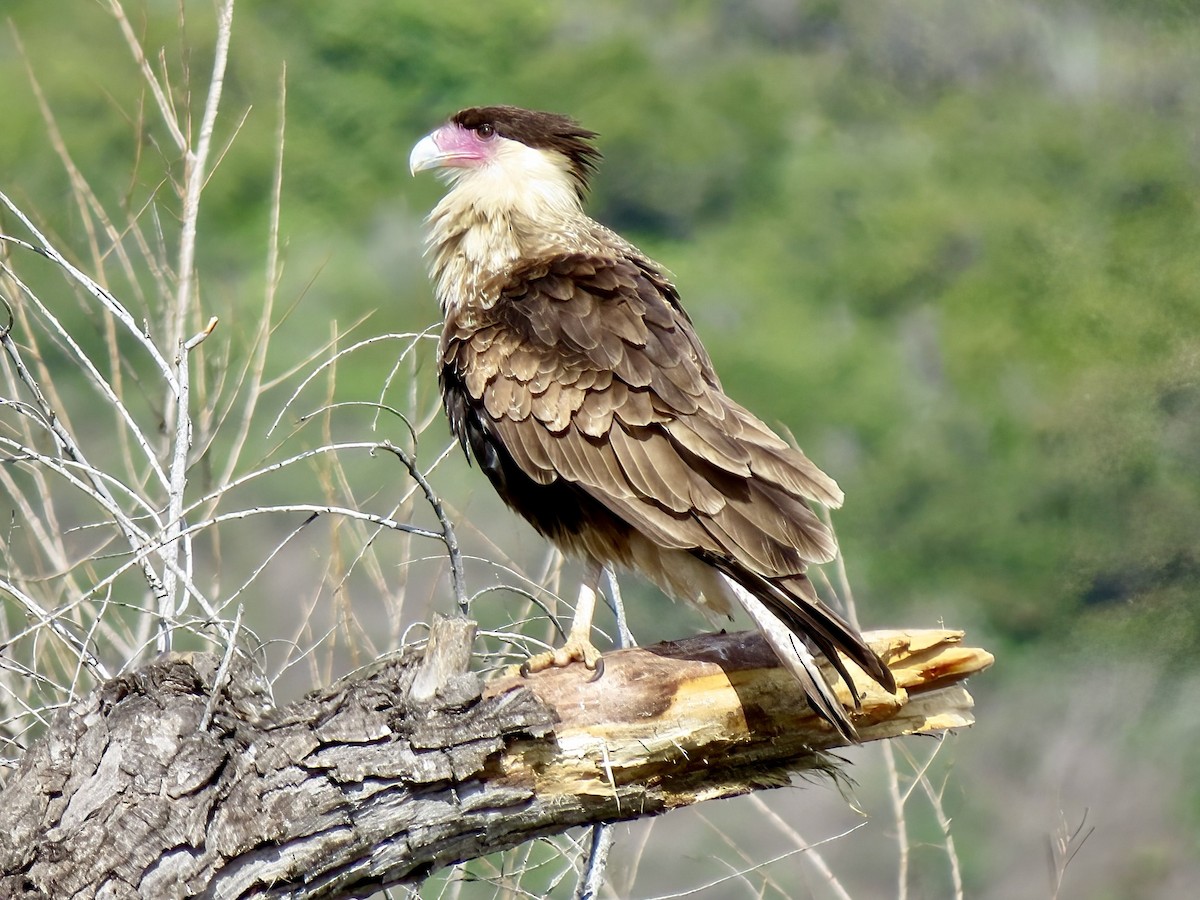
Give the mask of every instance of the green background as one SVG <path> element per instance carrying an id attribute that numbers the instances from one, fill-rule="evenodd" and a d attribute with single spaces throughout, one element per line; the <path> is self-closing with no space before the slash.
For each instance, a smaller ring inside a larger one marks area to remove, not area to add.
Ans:
<path id="1" fill-rule="evenodd" d="M 599 133 L 605 158 L 589 209 L 669 268 L 731 394 L 794 437 L 845 488 L 847 505 L 834 517 L 865 626 L 959 626 L 998 655 L 995 670 L 973 682 L 980 724 L 956 740 L 947 796 L 970 897 L 1046 896 L 1045 843 L 1062 815 L 1098 827 L 1070 869 L 1062 897 L 1171 897 L 1200 872 L 1198 645 L 1200 641 L 1200 17 L 1187 2 L 717 2 L 376 2 L 297 4 L 247 1 L 238 7 L 218 145 L 229 149 L 207 187 L 200 225 L 201 295 L 234 309 L 259 303 L 281 77 L 286 62 L 287 118 L 281 230 L 286 240 L 280 335 L 312 352 L 328 338 L 330 321 L 365 322 L 354 335 L 423 329 L 436 315 L 423 270 L 419 221 L 441 192 L 432 178 L 408 178 L 410 146 L 459 106 L 503 102 L 568 112 Z M 149 104 L 128 51 L 100 3 L 7 0 L 0 46 L 0 187 L 48 227 L 61 248 L 85 246 L 77 215 L 25 68 L 31 66 L 75 162 L 111 208 L 159 207 L 169 234 L 173 199 L 162 187 L 165 135 L 137 130 Z M 141 39 L 202 85 L 211 61 L 212 7 L 188 1 L 182 33 L 175 2 L 128 5 Z M 629 581 L 634 630 L 644 641 L 699 627 L 695 619 L 663 619 L 661 602 Z M 857 833 L 829 851 L 837 871 L 866 897 L 890 877 L 865 864 Z M 688 887 L 687 860 L 703 843 L 657 850 L 659 877 L 638 894 Z M 839 804 L 785 791 L 810 839 Z M 349 364 L 340 371 L 339 394 L 371 394 L 382 378 L 379 368 Z M 479 530 L 516 530 L 488 497 L 464 499 Z M 918 896 L 944 896 L 940 863 L 928 849 L 917 858 Z M 487 491 L 478 473 L 456 468 L 439 485 L 450 495 Z M 853 774 L 869 795 L 879 761 L 862 753 Z M 226 335 L 236 355 L 243 340 L 235 315 Z M 416 373 L 427 396 L 435 376 L 428 364 Z M 798 882 L 797 893 L 825 896 L 820 883 Z M 535 538 L 520 534 L 520 552 L 541 553 Z"/>

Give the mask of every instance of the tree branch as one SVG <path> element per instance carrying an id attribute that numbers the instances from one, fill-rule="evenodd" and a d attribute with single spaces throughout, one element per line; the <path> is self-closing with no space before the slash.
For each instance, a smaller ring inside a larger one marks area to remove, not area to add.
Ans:
<path id="1" fill-rule="evenodd" d="M 285 707 L 273 708 L 247 660 L 238 655 L 221 685 L 208 730 L 201 729 L 220 663 L 212 654 L 168 654 L 133 674 L 120 676 L 62 712 L 0 793 L 0 897 L 356 897 L 389 885 L 416 885 L 438 868 L 584 824 L 654 815 L 696 802 L 787 784 L 796 773 L 835 773 L 838 735 L 809 711 L 797 687 L 755 633 L 709 636 L 608 654 L 601 679 L 579 666 L 482 683 L 463 668 L 475 629 L 467 619 L 435 621 L 428 654 L 409 649 Z M 990 653 L 962 646 L 960 631 L 911 631 L 868 635 L 901 685 L 894 698 L 861 678 L 862 711 L 855 720 L 864 741 L 970 725 L 972 700 L 960 681 L 991 664 Z"/>

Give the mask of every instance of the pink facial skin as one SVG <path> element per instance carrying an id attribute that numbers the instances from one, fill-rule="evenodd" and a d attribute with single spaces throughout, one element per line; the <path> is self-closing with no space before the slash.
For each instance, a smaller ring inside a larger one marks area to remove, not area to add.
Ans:
<path id="1" fill-rule="evenodd" d="M 484 137 L 475 132 L 453 123 L 448 123 L 421 140 L 413 149 L 410 159 L 410 170 L 414 173 L 431 168 L 470 167 L 489 161 L 494 151 L 496 137 L 492 134 Z"/>

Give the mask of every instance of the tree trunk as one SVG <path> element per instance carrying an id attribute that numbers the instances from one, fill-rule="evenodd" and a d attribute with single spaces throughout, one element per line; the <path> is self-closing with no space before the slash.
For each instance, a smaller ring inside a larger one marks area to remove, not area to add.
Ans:
<path id="1" fill-rule="evenodd" d="M 475 626 L 465 619 L 437 621 L 427 652 L 408 650 L 282 708 L 272 708 L 264 685 L 239 656 L 225 672 L 211 654 L 172 654 L 118 678 L 62 711 L 0 792 L 0 898 L 357 897 L 391 885 L 417 885 L 435 869 L 580 825 L 653 815 L 704 800 L 787 784 L 797 772 L 834 770 L 828 751 L 841 741 L 805 704 L 800 691 L 756 633 L 722 634 L 607 654 L 601 678 L 579 666 L 481 683 L 466 667 Z M 992 663 L 990 653 L 960 646 L 960 631 L 910 631 L 866 636 L 895 674 L 900 692 L 887 696 L 864 676 L 858 679 L 862 709 L 854 718 L 863 741 L 970 725 L 972 700 L 960 681 Z"/>

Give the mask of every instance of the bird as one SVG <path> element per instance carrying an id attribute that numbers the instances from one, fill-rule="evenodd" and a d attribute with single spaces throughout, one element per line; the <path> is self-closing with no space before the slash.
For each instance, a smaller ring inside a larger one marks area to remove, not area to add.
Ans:
<path id="1" fill-rule="evenodd" d="M 896 691 L 892 673 L 853 626 L 819 597 L 805 570 L 837 557 L 837 541 L 810 504 L 840 508 L 844 494 L 832 478 L 725 392 L 667 270 L 585 211 L 586 196 L 600 159 L 595 133 L 567 115 L 499 105 L 464 108 L 413 146 L 409 171 L 435 170 L 448 188 L 426 219 L 430 278 L 444 319 L 438 353 L 439 383 L 450 428 L 507 505 L 568 556 L 583 561 L 583 573 L 575 616 L 564 646 L 532 658 L 525 672 L 582 662 L 592 670 L 603 663 L 589 636 L 597 594 L 604 570 L 632 569 L 675 598 L 690 601 L 718 620 L 743 609 L 802 689 L 811 709 L 848 742 L 857 742 L 857 731 L 818 663 L 821 654 L 846 685 L 856 708 L 860 702 L 840 651 L 889 693 Z"/>

